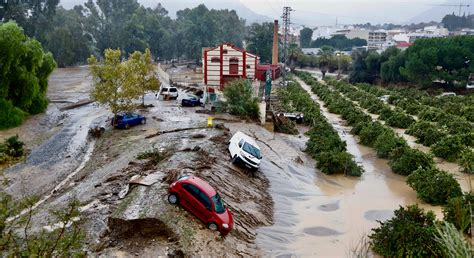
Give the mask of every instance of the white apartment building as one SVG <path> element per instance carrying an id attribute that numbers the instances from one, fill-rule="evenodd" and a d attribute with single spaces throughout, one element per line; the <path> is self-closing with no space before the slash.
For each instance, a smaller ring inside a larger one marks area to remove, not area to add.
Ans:
<path id="1" fill-rule="evenodd" d="M 368 44 L 368 49 L 371 50 L 371 49 L 375 50 L 379 49 L 383 49 L 384 45 L 387 41 L 387 32 L 383 31 L 371 31 L 370 33 L 369 31 Z"/>

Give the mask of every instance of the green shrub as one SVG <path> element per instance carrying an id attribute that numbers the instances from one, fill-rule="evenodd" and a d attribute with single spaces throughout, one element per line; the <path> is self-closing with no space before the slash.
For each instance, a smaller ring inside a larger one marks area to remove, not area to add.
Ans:
<path id="1" fill-rule="evenodd" d="M 330 152 L 322 152 L 316 156 L 317 166 L 323 173 L 328 174 L 342 174 L 350 176 L 361 176 L 363 171 L 361 167 L 357 165 L 353 159 L 352 155 L 346 152 L 328 151 Z"/>
<path id="2" fill-rule="evenodd" d="M 392 151 L 390 155 L 390 160 L 389 164 L 391 167 L 393 172 L 397 174 L 404 175 L 409 175 L 420 167 L 423 168 L 431 168 L 435 165 L 431 155 L 422 152 L 418 150 L 407 147 L 401 147 Z"/>
<path id="3" fill-rule="evenodd" d="M 470 174 L 474 174 L 474 151 L 470 150 L 466 150 L 462 152 L 461 157 L 459 161 L 459 165 L 461 166 L 462 170 L 462 172 Z"/>
<path id="4" fill-rule="evenodd" d="M 401 147 L 408 147 L 407 143 L 406 142 L 403 138 L 398 136 L 392 131 L 386 131 L 384 132 L 378 136 L 374 144 L 374 147 L 377 152 L 377 156 L 381 158 L 388 158 L 392 152 L 394 150 Z"/>
<path id="5" fill-rule="evenodd" d="M 369 235 L 372 248 L 375 252 L 385 257 L 438 257 L 442 256 L 442 248 L 435 239 L 436 233 L 436 217 L 430 210 L 426 213 L 416 205 L 413 206 L 401 207 L 393 213 L 396 215 L 391 219 L 384 222 L 379 222 L 380 226 L 371 230 L 373 234 Z"/>
<path id="6" fill-rule="evenodd" d="M 5 147 L 5 152 L 8 156 L 15 157 L 15 158 L 23 156 L 24 152 L 23 146 L 25 145 L 23 142 L 19 141 L 18 136 L 19 135 L 15 135 L 6 139 L 4 143 Z"/>
<path id="7" fill-rule="evenodd" d="M 431 146 L 431 150 L 435 156 L 439 157 L 451 162 L 455 161 L 459 158 L 460 158 L 462 152 L 465 148 L 465 146 L 462 140 L 462 137 L 458 135 L 454 135 L 454 136 L 449 135 L 445 137 L 444 137 L 438 142 L 436 143 Z"/>
<path id="8" fill-rule="evenodd" d="M 416 137 L 417 138 L 417 142 L 422 144 L 426 146 L 430 146 L 437 142 L 447 134 L 440 130 L 432 123 L 427 121 L 425 121 L 421 120 L 414 123 L 410 126 L 406 132 L 408 134 Z"/>
<path id="9" fill-rule="evenodd" d="M 257 119 L 259 116 L 259 111 L 258 100 L 253 94 L 252 88 L 248 81 L 244 80 L 234 80 L 226 85 L 224 92 L 224 96 L 226 101 L 219 103 L 219 111 L 223 112 L 227 112 L 233 115 L 236 115 L 243 118 Z"/>
<path id="10" fill-rule="evenodd" d="M 402 112 L 397 110 L 398 111 L 393 111 L 388 117 L 384 118 L 381 118 L 386 121 L 387 125 L 399 128 L 407 128 L 416 121 L 414 119 L 413 117 Z"/>
<path id="11" fill-rule="evenodd" d="M 467 233 L 472 235 L 472 232 L 470 232 L 471 226 L 471 210 L 474 210 L 474 195 L 471 191 L 471 193 L 465 193 L 464 195 L 453 198 L 448 200 L 447 204 L 443 208 L 444 220 L 451 223 L 458 229 L 462 232 Z"/>
<path id="12" fill-rule="evenodd" d="M 462 191 L 460 186 L 456 179 L 452 175 L 445 171 L 439 170 L 435 168 L 419 168 L 408 176 L 407 180 L 407 184 L 411 187 L 417 192 L 417 196 L 421 199 L 428 203 L 435 204 L 445 204 L 449 199 L 460 196 L 462 195 Z"/>
<path id="13" fill-rule="evenodd" d="M 433 122 L 436 122 L 438 118 L 439 113 L 435 110 L 432 108 L 431 108 L 427 107 L 429 108 L 424 108 L 418 115 L 418 117 L 419 119 Z"/>
<path id="14" fill-rule="evenodd" d="M 19 126 L 26 119 L 27 115 L 27 113 L 18 108 L 14 106 L 11 102 L 4 99 L 0 98 L 0 129 L 4 129 Z"/>
<path id="15" fill-rule="evenodd" d="M 364 127 L 362 129 L 359 134 L 360 142 L 362 144 L 367 146 L 372 147 L 377 139 L 380 135 L 388 130 L 388 129 L 384 127 L 381 123 L 377 122 L 370 122 Z"/>

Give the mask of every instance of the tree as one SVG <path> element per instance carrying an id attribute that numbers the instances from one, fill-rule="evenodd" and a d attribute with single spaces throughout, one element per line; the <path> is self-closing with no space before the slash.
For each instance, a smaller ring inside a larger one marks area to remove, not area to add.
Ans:
<path id="1" fill-rule="evenodd" d="M 247 80 L 239 79 L 240 80 L 235 80 L 227 84 L 224 89 L 224 96 L 226 101 L 220 103 L 219 108 L 222 112 L 229 112 L 230 114 L 239 116 L 243 118 L 247 118 L 256 119 L 259 117 L 259 113 L 258 98 L 254 97 L 252 88 L 250 84 Z"/>
<path id="2" fill-rule="evenodd" d="M 301 48 L 306 48 L 310 47 L 311 42 L 312 38 L 313 30 L 309 28 L 306 27 L 301 30 L 300 31 L 300 44 Z"/>
<path id="3" fill-rule="evenodd" d="M 334 55 L 334 50 L 332 47 L 328 46 L 323 46 L 318 53 L 319 59 L 319 67 L 321 71 L 323 76 L 321 77 L 325 78 L 325 75 L 328 70 L 330 64 L 333 59 Z"/>
<path id="4" fill-rule="evenodd" d="M 273 23 L 268 23 L 261 23 L 263 24 L 254 23 L 249 27 L 248 31 L 248 35 L 246 39 L 247 41 L 247 50 L 250 52 L 259 56 L 262 63 L 270 63 L 272 59 L 273 32 Z"/>
<path id="5" fill-rule="evenodd" d="M 0 114 L 0 128 L 6 128 L 19 125 L 26 116 L 26 113 L 35 114 L 42 112 L 46 109 L 48 102 L 46 98 L 46 92 L 48 85 L 48 77 L 54 69 L 56 65 L 51 54 L 44 51 L 41 44 L 37 40 L 27 37 L 19 26 L 14 22 L 8 22 L 0 25 L 0 107 L 2 107 Z"/>
<path id="6" fill-rule="evenodd" d="M 131 54 L 127 63 L 127 68 L 131 70 L 127 74 L 131 74 L 133 82 L 136 85 L 142 96 L 142 106 L 145 106 L 145 96 L 146 92 L 151 91 L 158 91 L 160 87 L 160 81 L 158 80 L 152 60 L 150 49 L 146 49 L 144 53 L 136 51 L 132 54 Z"/>
<path id="7" fill-rule="evenodd" d="M 298 47 L 296 43 L 291 43 L 288 49 L 288 57 L 290 64 L 290 68 L 293 73 L 296 67 L 296 63 L 299 57 L 303 55 L 301 48 Z"/>
<path id="8" fill-rule="evenodd" d="M 366 46 L 367 45 L 367 41 L 363 39 L 358 38 L 350 39 L 343 35 L 336 35 L 328 39 L 324 38 L 319 38 L 314 41 L 311 43 L 311 47 L 315 47 L 330 46 L 338 50 L 350 50 L 354 47 Z"/>
<path id="9" fill-rule="evenodd" d="M 95 56 L 91 56 L 88 60 L 93 80 L 93 87 L 91 91 L 91 95 L 92 99 L 109 107 L 114 115 L 115 117 L 119 112 L 132 111 L 135 107 L 133 100 L 142 95 L 140 89 L 136 86 L 133 73 L 133 69 L 130 69 L 127 62 L 121 62 L 121 51 L 119 50 L 106 49 L 104 52 L 104 60 L 100 64 Z"/>

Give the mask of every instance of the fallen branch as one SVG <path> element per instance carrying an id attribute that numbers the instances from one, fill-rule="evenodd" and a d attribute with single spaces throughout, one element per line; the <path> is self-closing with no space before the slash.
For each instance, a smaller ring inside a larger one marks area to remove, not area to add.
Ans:
<path id="1" fill-rule="evenodd" d="M 205 129 L 210 127 L 204 126 L 200 126 L 202 127 L 194 127 L 186 128 L 182 128 L 166 131 L 160 131 L 154 134 L 149 135 L 145 137 L 146 139 L 151 138 L 164 134 L 178 132 L 192 130 L 201 129 Z"/>

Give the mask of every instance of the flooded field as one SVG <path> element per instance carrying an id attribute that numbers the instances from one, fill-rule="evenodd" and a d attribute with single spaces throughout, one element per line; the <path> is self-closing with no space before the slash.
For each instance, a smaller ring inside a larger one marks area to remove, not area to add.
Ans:
<path id="1" fill-rule="evenodd" d="M 287 135 L 274 133 L 254 123 L 246 123 L 228 115 L 213 117 L 217 123 L 223 123 L 228 130 L 205 128 L 208 115 L 196 113 L 199 108 L 181 108 L 178 101 L 158 101 L 153 94 L 146 95 L 145 102 L 155 107 L 139 111 L 148 118 L 147 124 L 127 130 L 114 130 L 108 126 L 110 114 L 106 109 L 90 103 L 69 110 L 64 107 L 88 100 L 90 83 L 87 68 L 57 69 L 51 77 L 48 93 L 51 102 L 46 113 L 31 118 L 21 127 L 0 132 L 0 138 L 16 134 L 27 143 L 30 152 L 25 162 L 6 170 L 6 177 L 9 182 L 5 190 L 17 198 L 35 194 L 41 196 L 35 217 L 35 226 L 45 226 L 50 208 L 62 208 L 67 201 L 75 197 L 84 203 L 83 216 L 88 218 L 85 226 L 88 237 L 88 254 L 106 257 L 113 256 L 120 257 L 188 254 L 222 256 L 319 256 L 348 256 L 363 236 L 379 223 L 375 221 L 389 219 L 400 205 L 419 203 L 423 208 L 433 210 L 440 218 L 441 208 L 421 203 L 412 189 L 406 185 L 405 178 L 392 173 L 386 160 L 379 159 L 372 149 L 358 144 L 358 139 L 349 133 L 350 129 L 339 117 L 322 108 L 324 114 L 348 146 L 348 150 L 365 171 L 361 178 L 325 175 L 316 170 L 314 161 L 303 152 L 307 139 L 303 134 L 309 128 L 299 127 L 301 135 Z M 166 191 L 170 178 L 183 174 L 196 174 L 208 180 L 222 195 L 225 203 L 234 214 L 237 228 L 227 237 L 222 240 L 191 215 L 179 208 L 170 206 L 166 201 Z M 227 138 L 237 131 L 242 131 L 255 138 L 262 149 L 263 158 L 260 171 L 255 178 L 231 164 L 226 147 Z M 153 166 L 136 159 L 138 153 L 155 148 L 174 150 L 166 162 Z M 118 198 L 133 175 L 153 175 L 160 180 L 151 187 L 132 186 L 124 198 Z M 104 137 L 94 141 L 87 136 L 87 129 L 94 124 L 102 124 L 107 127 Z M 191 128 L 181 132 L 156 134 L 182 128 Z M 161 229 L 151 235 L 144 228 Z M 323 106 L 316 95 L 312 98 Z"/>

